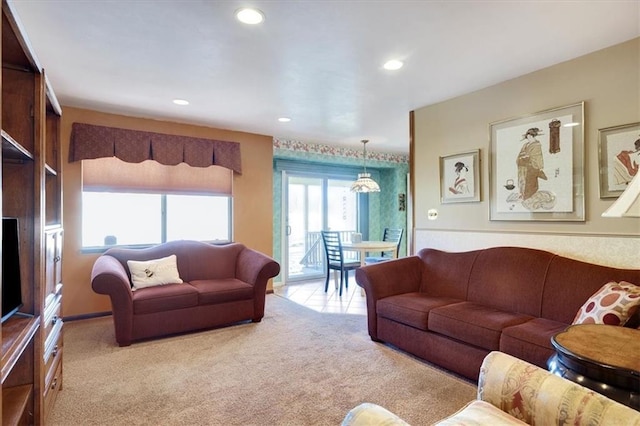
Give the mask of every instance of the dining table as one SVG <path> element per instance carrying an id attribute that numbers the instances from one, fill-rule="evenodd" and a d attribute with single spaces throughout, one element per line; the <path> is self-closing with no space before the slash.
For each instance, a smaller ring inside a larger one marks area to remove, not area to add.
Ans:
<path id="1" fill-rule="evenodd" d="M 397 258 L 397 242 L 391 241 L 366 241 L 354 242 L 348 241 L 350 242 L 342 242 L 342 249 L 348 251 L 354 251 L 359 253 L 361 266 L 365 266 L 366 253 L 373 252 L 392 252 L 392 257 Z"/>
<path id="2" fill-rule="evenodd" d="M 359 253 L 361 267 L 367 263 L 365 262 L 366 254 L 370 252 L 392 252 L 392 258 L 397 258 L 397 242 L 391 241 L 365 241 L 355 242 L 350 241 L 341 243 L 343 251 L 354 251 Z M 361 289 L 361 296 L 365 295 L 363 287 Z"/>

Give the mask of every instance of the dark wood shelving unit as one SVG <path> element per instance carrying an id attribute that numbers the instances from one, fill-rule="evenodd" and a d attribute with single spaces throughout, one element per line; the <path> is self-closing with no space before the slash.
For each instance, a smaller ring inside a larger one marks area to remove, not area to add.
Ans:
<path id="1" fill-rule="evenodd" d="M 23 385 L 5 389 L 3 389 L 3 401 L 2 424 L 7 425 L 22 424 L 26 422 L 25 415 L 33 394 L 33 385 Z"/>
<path id="2" fill-rule="evenodd" d="M 29 161 L 33 161 L 33 155 L 16 141 L 4 130 L 2 130 L 2 148 L 3 160 Z"/>
<path id="3" fill-rule="evenodd" d="M 1 118 L 0 123 L 2 141 L 0 160 L 2 177 L 0 191 L 2 197 L 1 216 L 16 218 L 19 224 L 18 243 L 22 307 L 0 325 L 2 349 L 0 356 L 0 371 L 2 398 L 0 409 L 3 425 L 44 425 L 58 393 L 62 388 L 62 352 L 63 342 L 61 261 L 62 256 L 62 162 L 59 141 L 61 109 L 47 78 L 10 3 L 2 0 L 2 50 Z"/>

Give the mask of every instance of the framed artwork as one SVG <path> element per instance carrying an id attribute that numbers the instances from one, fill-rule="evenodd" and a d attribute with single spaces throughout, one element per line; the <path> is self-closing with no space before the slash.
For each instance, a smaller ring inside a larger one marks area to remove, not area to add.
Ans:
<path id="1" fill-rule="evenodd" d="M 585 221 L 584 192 L 584 101 L 569 106 L 552 109 L 490 124 L 490 220 L 529 221 Z"/>
<path id="2" fill-rule="evenodd" d="M 439 158 L 440 178 L 441 203 L 449 203 L 480 202 L 480 183 L 479 160 L 480 150 L 475 150 L 469 152 L 446 156 Z"/>
<path id="3" fill-rule="evenodd" d="M 625 190 L 628 184 L 640 168 L 640 122 L 629 124 L 599 129 L 599 166 L 600 198 L 616 198 Z"/>

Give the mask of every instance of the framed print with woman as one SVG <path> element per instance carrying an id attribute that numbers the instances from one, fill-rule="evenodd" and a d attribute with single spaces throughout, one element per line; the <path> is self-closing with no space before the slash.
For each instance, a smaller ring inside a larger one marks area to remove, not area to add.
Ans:
<path id="1" fill-rule="evenodd" d="M 490 123 L 490 220 L 533 221 L 585 221 L 584 194 L 584 101 L 570 106 L 552 109 L 512 119 Z"/>
<path id="2" fill-rule="evenodd" d="M 475 202 L 480 201 L 480 173 L 479 169 L 480 157 L 480 150 L 476 150 L 468 152 L 441 157 L 439 157 L 441 201 L 443 203 L 452 203 Z"/>

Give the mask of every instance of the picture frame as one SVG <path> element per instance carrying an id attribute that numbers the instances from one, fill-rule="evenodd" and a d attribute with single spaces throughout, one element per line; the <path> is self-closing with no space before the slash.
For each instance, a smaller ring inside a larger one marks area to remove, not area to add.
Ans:
<path id="1" fill-rule="evenodd" d="M 480 150 L 476 149 L 471 151 L 457 154 L 439 157 L 440 180 L 441 204 L 452 203 L 480 202 Z"/>
<path id="2" fill-rule="evenodd" d="M 489 189 L 490 221 L 585 221 L 584 174 L 584 101 L 573 104 L 491 123 L 489 127 L 490 143 Z"/>
<path id="3" fill-rule="evenodd" d="M 631 173 L 633 168 L 640 164 L 640 122 L 633 123 L 598 129 L 599 172 L 599 191 L 601 199 L 608 198 L 617 198 L 626 188 L 633 176 Z"/>

